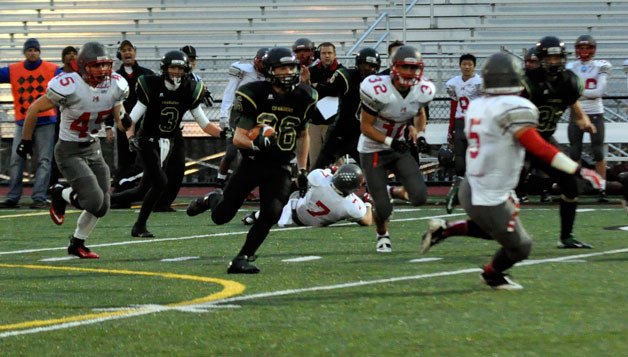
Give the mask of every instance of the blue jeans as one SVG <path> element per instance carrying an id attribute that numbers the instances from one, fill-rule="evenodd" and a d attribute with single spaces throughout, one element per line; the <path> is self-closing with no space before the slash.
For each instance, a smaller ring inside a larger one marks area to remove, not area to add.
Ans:
<path id="1" fill-rule="evenodd" d="M 34 154 L 38 160 L 36 168 L 34 184 L 31 197 L 33 201 L 45 201 L 47 198 L 47 193 L 50 177 L 53 152 L 55 129 L 55 124 L 36 126 L 33 134 Z M 23 128 L 22 126 L 16 125 L 11 152 L 9 173 L 10 175 L 9 190 L 7 194 L 7 200 L 19 202 L 22 194 L 23 173 L 26 161 L 16 154 L 16 150 L 21 140 Z"/>

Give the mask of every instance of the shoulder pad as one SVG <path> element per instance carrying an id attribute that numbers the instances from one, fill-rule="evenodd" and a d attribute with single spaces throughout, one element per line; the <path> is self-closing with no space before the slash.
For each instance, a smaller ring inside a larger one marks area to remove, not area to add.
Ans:
<path id="1" fill-rule="evenodd" d="M 376 91 L 375 86 L 386 82 L 385 79 L 389 77 L 385 76 L 371 75 L 363 80 L 360 85 L 360 96 L 362 103 L 375 112 L 379 112 L 384 106 L 387 102 L 388 96 L 380 92 Z M 383 80 L 377 80 L 373 83 L 374 78 L 380 78 Z"/>
<path id="2" fill-rule="evenodd" d="M 311 186 L 320 186 L 324 184 L 325 182 L 326 177 L 330 176 L 331 172 L 328 170 L 319 169 L 315 169 L 309 173 L 307 177 L 309 182 Z M 324 171 L 329 171 L 326 176 Z"/>
<path id="3" fill-rule="evenodd" d="M 113 73 L 111 77 L 112 83 L 112 85 L 115 85 L 116 91 L 116 100 L 121 101 L 119 100 L 124 100 L 128 97 L 129 93 L 129 86 L 127 81 L 123 77 L 116 73 Z"/>
<path id="4" fill-rule="evenodd" d="M 247 63 L 236 62 L 231 65 L 231 66 L 228 71 L 229 75 L 242 79 L 244 76 L 246 72 L 250 72 L 250 68 L 248 68 L 253 66 Z"/>
<path id="5" fill-rule="evenodd" d="M 598 60 L 595 62 L 599 62 L 597 64 L 599 68 L 599 73 L 609 74 L 610 76 L 612 65 L 611 63 L 605 60 Z"/>
<path id="6" fill-rule="evenodd" d="M 74 72 L 69 73 L 61 73 L 49 81 L 48 85 L 48 89 L 50 89 L 57 95 L 62 97 L 66 97 L 70 95 L 76 91 L 78 84 L 82 79 Z"/>
<path id="7" fill-rule="evenodd" d="M 435 95 L 436 90 L 435 89 L 435 85 L 430 81 L 421 80 L 415 87 L 416 89 L 414 90 L 416 98 L 422 103 L 426 103 L 432 101 Z"/>
<path id="8" fill-rule="evenodd" d="M 504 99 L 496 109 L 501 111 L 496 119 L 500 127 L 506 129 L 514 125 L 537 125 L 539 113 L 537 108 L 527 99 L 520 97 L 513 96 L 511 97 L 503 97 Z"/>

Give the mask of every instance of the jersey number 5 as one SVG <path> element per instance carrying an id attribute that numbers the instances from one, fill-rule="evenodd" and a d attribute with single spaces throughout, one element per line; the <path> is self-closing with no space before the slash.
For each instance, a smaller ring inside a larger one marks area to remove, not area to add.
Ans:
<path id="1" fill-rule="evenodd" d="M 478 133 L 474 131 L 474 126 L 481 124 L 481 120 L 476 118 L 472 118 L 470 122 L 469 132 L 468 137 L 468 150 L 471 158 L 475 158 L 479 155 L 480 143 L 480 137 Z"/>

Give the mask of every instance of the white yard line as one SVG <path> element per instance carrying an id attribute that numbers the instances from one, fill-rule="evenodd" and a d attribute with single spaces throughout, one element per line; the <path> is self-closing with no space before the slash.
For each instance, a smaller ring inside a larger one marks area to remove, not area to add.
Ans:
<path id="1" fill-rule="evenodd" d="M 350 282 L 331 285 L 310 287 L 310 288 L 291 289 L 253 294 L 234 297 L 201 304 L 185 306 L 184 308 L 178 307 L 173 308 L 159 305 L 145 305 L 139 311 L 121 316 L 111 316 L 89 320 L 60 324 L 28 329 L 8 331 L 0 334 L 1 338 L 58 330 L 98 323 L 106 321 L 138 316 L 165 311 L 177 310 L 180 311 L 199 312 L 204 309 L 211 308 L 238 307 L 229 303 L 275 297 L 280 296 L 294 295 L 311 292 L 332 290 L 379 284 L 386 284 L 391 283 L 449 276 L 481 272 L 481 268 L 470 268 L 450 271 L 446 271 L 424 274 L 363 281 Z M 593 253 L 525 261 L 516 265 L 521 266 L 528 266 L 548 263 L 561 262 L 598 256 L 626 253 L 628 252 L 628 248 Z M 226 307 L 222 304 L 228 304 Z"/>

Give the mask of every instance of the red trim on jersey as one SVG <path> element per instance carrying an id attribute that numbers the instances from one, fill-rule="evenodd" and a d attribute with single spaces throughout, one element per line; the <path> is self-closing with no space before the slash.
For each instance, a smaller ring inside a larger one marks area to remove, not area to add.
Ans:
<path id="1" fill-rule="evenodd" d="M 451 100 L 450 103 L 450 116 L 448 132 L 449 134 L 453 133 L 454 129 L 455 114 L 457 109 L 458 102 L 453 100 Z"/>
<path id="2" fill-rule="evenodd" d="M 374 152 L 373 156 L 372 167 L 375 168 L 378 166 L 379 157 L 378 152 Z"/>
<path id="3" fill-rule="evenodd" d="M 560 152 L 558 149 L 549 143 L 540 136 L 538 132 L 535 128 L 529 127 L 519 134 L 518 137 L 519 142 L 523 145 L 526 150 L 535 156 L 551 165 L 553 157 Z"/>

